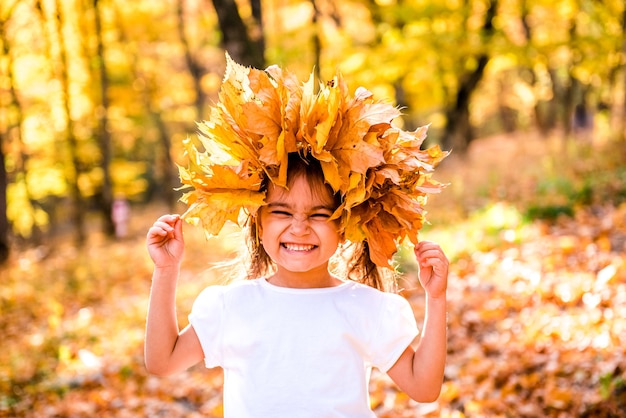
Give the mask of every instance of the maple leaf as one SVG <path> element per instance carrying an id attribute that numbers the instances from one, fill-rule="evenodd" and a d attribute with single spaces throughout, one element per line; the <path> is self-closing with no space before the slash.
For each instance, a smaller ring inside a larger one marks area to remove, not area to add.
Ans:
<path id="1" fill-rule="evenodd" d="M 397 110 L 389 105 L 372 104 L 367 101 L 372 96 L 366 89 L 360 89 L 357 96 L 348 104 L 342 124 L 332 146 L 333 155 L 340 161 L 340 167 L 345 167 L 343 175 L 346 175 L 345 170 L 356 171 L 364 174 L 368 169 L 384 163 L 384 155 L 379 143 L 372 140 L 376 136 L 368 137 L 368 133 L 372 126 L 383 122 L 388 123 L 399 114 Z"/>
<path id="2" fill-rule="evenodd" d="M 419 178 L 415 186 L 416 190 L 418 190 L 424 193 L 436 194 L 441 192 L 443 187 L 447 185 L 434 180 L 428 175 L 423 175 L 419 177 Z"/>
<path id="3" fill-rule="evenodd" d="M 343 183 L 343 179 L 339 172 L 339 166 L 336 160 L 332 159 L 329 161 L 320 161 L 321 166 L 324 174 L 325 181 L 331 186 L 334 191 L 338 191 L 342 189 Z"/>
<path id="4" fill-rule="evenodd" d="M 332 155 L 337 159 L 341 171 L 343 171 L 342 176 L 346 176 L 349 171 L 364 174 L 371 168 L 383 164 L 385 160 L 382 152 L 379 147 L 361 141 L 353 143 L 339 141 L 336 148 L 332 151 Z"/>
<path id="5" fill-rule="evenodd" d="M 314 127 L 312 131 L 314 134 L 310 138 L 305 135 L 305 139 L 311 144 L 313 153 L 319 153 L 326 147 L 329 137 L 329 133 L 334 125 L 337 118 L 342 100 L 342 95 L 338 85 L 337 76 L 335 79 L 328 84 L 321 87 L 316 99 L 312 102 L 312 106 L 308 115 L 308 124 Z"/>
<path id="6" fill-rule="evenodd" d="M 244 133 L 239 131 L 234 127 L 234 123 L 228 115 L 224 114 L 218 109 L 212 109 L 210 120 L 202 122 L 198 124 L 199 132 L 198 137 L 203 144 L 212 143 L 204 148 L 220 148 L 222 152 L 230 155 L 233 160 L 238 162 L 248 159 L 255 159 L 256 154 L 248 142 L 244 139 Z M 211 155 L 206 156 L 212 160 Z"/>
<path id="7" fill-rule="evenodd" d="M 369 246 L 370 259 L 377 265 L 385 267 L 392 268 L 390 261 L 393 255 L 397 250 L 397 238 L 401 228 L 394 217 L 386 213 L 381 211 L 376 216 L 371 218 L 368 222 L 364 223 L 363 227 Z"/>
<path id="8" fill-rule="evenodd" d="M 186 183 L 190 183 L 195 187 L 202 190 L 207 191 L 224 189 L 226 190 L 235 189 L 254 190 L 258 191 L 261 183 L 261 179 L 258 173 L 250 173 L 246 166 L 246 162 L 241 165 L 236 167 L 230 166 L 215 166 L 205 167 L 205 170 L 211 175 L 203 175 L 200 173 L 194 173 L 188 178 L 181 178 Z"/>
<path id="9" fill-rule="evenodd" d="M 351 208 L 356 206 L 361 203 L 366 199 L 367 195 L 366 185 L 364 179 L 365 176 L 355 172 L 350 174 L 349 181 L 349 186 L 345 195 L 345 206 L 348 211 Z"/>
<path id="10" fill-rule="evenodd" d="M 278 164 L 280 167 L 278 177 L 275 182 L 279 185 L 286 186 L 286 178 L 288 154 L 297 151 L 297 146 L 296 133 L 300 118 L 300 113 L 301 91 L 298 87 L 298 82 L 295 75 L 289 73 L 285 74 L 278 66 L 273 66 L 268 68 L 265 72 L 274 82 L 277 99 L 280 103 L 279 109 L 281 130 L 276 138 L 268 137 L 263 138 L 263 146 L 260 151 L 260 156 L 262 161 L 267 164 Z"/>
<path id="11" fill-rule="evenodd" d="M 356 123 L 364 123 L 368 126 L 375 126 L 379 124 L 389 124 L 402 113 L 398 109 L 386 103 L 380 102 L 375 102 L 373 103 L 369 103 L 363 107 Z"/>
<path id="12" fill-rule="evenodd" d="M 424 210 L 421 204 L 415 199 L 410 198 L 407 194 L 398 192 L 397 190 L 390 190 L 390 191 L 381 196 L 378 200 L 386 212 L 393 215 L 396 220 L 401 224 L 403 228 L 412 229 L 416 221 L 421 221 Z"/>
<path id="13" fill-rule="evenodd" d="M 326 183 L 342 196 L 342 205 L 332 214 L 332 219 L 340 219 L 344 233 L 350 241 L 368 241 L 372 259 L 378 265 L 388 267 L 399 240 L 409 236 L 414 243 L 424 220 L 425 195 L 438 192 L 445 186 L 429 178 L 435 167 L 447 154 L 437 146 L 421 150 L 428 126 L 421 127 L 410 133 L 391 125 L 401 112 L 391 104 L 375 100 L 372 92 L 360 87 L 351 98 L 347 85 L 339 73 L 326 84 L 319 84 L 317 92 L 313 74 L 301 85 L 293 74 L 272 66 L 263 71 L 242 66 L 226 55 L 227 65 L 217 104 L 211 108 L 209 120 L 199 123 L 199 139 L 205 151 L 200 151 L 189 139 L 183 143 L 189 159 L 189 168 L 178 167 L 184 189 L 193 189 L 181 198 L 190 206 L 184 218 L 200 222 L 212 234 L 219 230 L 227 219 L 237 223 L 242 212 L 255 213 L 263 202 L 260 184 L 265 177 L 278 186 L 286 187 L 289 153 L 299 152 L 303 157 L 311 156 L 320 162 Z"/>
<path id="14" fill-rule="evenodd" d="M 210 165 L 211 156 L 200 152 L 188 141 L 184 142 L 189 158 L 189 168 L 179 167 L 180 178 L 184 188 L 193 188 L 193 190 L 184 194 L 180 200 L 190 206 L 182 216 L 188 222 L 194 224 L 201 223 L 207 235 L 217 235 L 227 220 L 239 223 L 238 217 L 243 209 L 253 214 L 264 202 L 264 193 L 259 191 L 261 182 L 261 178 L 259 173 L 249 169 L 247 160 L 237 166 L 221 165 Z"/>
<path id="15" fill-rule="evenodd" d="M 346 210 L 343 204 L 341 210 L 342 224 L 344 227 L 344 232 L 346 239 L 355 242 L 361 242 L 367 238 L 367 232 L 364 228 L 365 223 L 369 221 L 377 215 L 380 208 L 377 206 L 369 204 L 372 202 L 364 202 L 363 204 L 355 207 L 350 210 Z"/>
<path id="16" fill-rule="evenodd" d="M 242 209 L 246 209 L 249 213 L 254 215 L 260 206 L 264 204 L 265 193 L 249 190 L 243 190 L 239 189 L 231 190 L 222 189 L 209 192 L 197 190 L 184 194 L 181 200 L 189 205 L 188 209 L 181 217 L 188 222 L 195 225 L 201 223 L 207 237 L 218 235 L 227 220 L 237 224 L 241 223 L 239 218 Z"/>

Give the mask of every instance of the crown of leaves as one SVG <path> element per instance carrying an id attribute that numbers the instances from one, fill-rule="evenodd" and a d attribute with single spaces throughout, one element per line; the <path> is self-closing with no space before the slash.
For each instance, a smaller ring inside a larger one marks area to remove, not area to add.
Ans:
<path id="1" fill-rule="evenodd" d="M 427 125 L 409 133 L 391 124 L 401 113 L 395 106 L 374 99 L 373 94 L 364 88 L 358 88 L 352 98 L 341 75 L 337 73 L 331 81 L 316 88 L 312 74 L 307 82 L 301 84 L 294 74 L 272 65 L 264 71 L 239 65 L 228 56 L 225 74 L 216 105 L 211 107 L 209 119 L 199 123 L 198 139 L 204 150 L 199 150 L 189 137 L 183 143 L 189 160 L 188 167 L 178 167 L 183 188 L 189 190 L 180 199 L 189 206 L 182 218 L 193 224 L 201 223 L 208 237 L 218 235 L 227 220 L 243 225 L 247 216 L 253 216 L 265 202 L 265 193 L 261 188 L 262 180 L 267 177 L 276 185 L 286 187 L 288 154 L 296 152 L 317 159 L 321 164 L 326 182 L 342 196 L 342 204 L 333 215 L 333 219 L 340 219 L 345 237 L 352 242 L 368 242 L 371 260 L 378 266 L 388 267 L 400 241 L 407 237 L 415 244 L 424 222 L 426 195 L 440 192 L 444 185 L 430 178 L 434 168 L 448 154 L 435 145 L 423 151 L 421 146 L 426 136 Z"/>

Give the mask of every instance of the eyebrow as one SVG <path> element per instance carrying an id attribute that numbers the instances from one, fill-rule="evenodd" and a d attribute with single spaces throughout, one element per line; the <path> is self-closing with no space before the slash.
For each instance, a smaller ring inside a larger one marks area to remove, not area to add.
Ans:
<path id="1" fill-rule="evenodd" d="M 292 205 L 286 203 L 278 202 L 272 202 L 267 204 L 268 209 L 269 208 L 286 208 L 292 210 L 294 209 Z M 333 207 L 329 205 L 317 205 L 310 208 L 309 211 L 313 212 L 319 210 L 323 210 L 334 211 Z"/>

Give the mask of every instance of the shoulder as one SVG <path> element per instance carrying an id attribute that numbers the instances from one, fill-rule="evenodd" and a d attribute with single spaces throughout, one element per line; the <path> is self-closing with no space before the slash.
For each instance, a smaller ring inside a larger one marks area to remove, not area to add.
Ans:
<path id="1" fill-rule="evenodd" d="M 376 315 L 380 315 L 382 311 L 397 311 L 412 310 L 409 301 L 401 295 L 395 293 L 385 292 L 364 284 L 353 282 L 346 286 L 344 295 L 356 305 L 367 312 L 362 313 L 366 315 L 371 314 Z"/>
<path id="2" fill-rule="evenodd" d="M 229 297 L 250 291 L 251 290 L 260 288 L 259 278 L 253 280 L 242 280 L 223 285 L 216 284 L 205 287 L 198 296 L 197 300 L 220 299 Z"/>
<path id="3" fill-rule="evenodd" d="M 364 297 L 381 300 L 381 301 L 386 300 L 407 301 L 404 297 L 399 294 L 389 292 L 385 292 L 370 286 L 361 283 L 355 282 L 351 282 L 347 287 L 347 291 L 352 293 L 357 296 Z"/>

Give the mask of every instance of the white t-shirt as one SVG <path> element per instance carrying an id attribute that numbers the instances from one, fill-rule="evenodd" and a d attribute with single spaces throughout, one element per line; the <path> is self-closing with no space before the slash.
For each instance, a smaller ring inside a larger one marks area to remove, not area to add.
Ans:
<path id="1" fill-rule="evenodd" d="M 288 418 L 375 417 L 370 408 L 368 386 L 371 367 L 376 367 L 384 372 L 393 366 L 402 353 L 418 334 L 415 318 L 408 302 L 399 295 L 381 292 L 371 287 L 350 281 L 331 288 L 297 289 L 274 286 L 263 279 L 240 281 L 226 286 L 210 286 L 199 295 L 188 318 L 198 336 L 204 352 L 206 367 L 221 366 L 224 370 L 224 417 L 242 418 L 249 417 Z"/>

